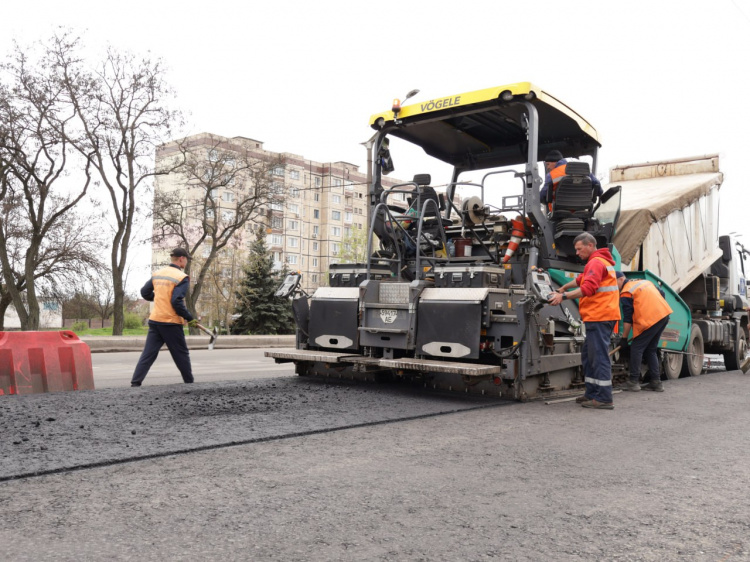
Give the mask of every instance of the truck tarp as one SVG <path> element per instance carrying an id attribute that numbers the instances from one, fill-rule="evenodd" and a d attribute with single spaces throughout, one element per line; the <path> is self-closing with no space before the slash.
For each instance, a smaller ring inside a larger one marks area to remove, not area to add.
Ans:
<path id="1" fill-rule="evenodd" d="M 624 263 L 632 260 L 648 233 L 652 224 L 663 220 L 671 213 L 684 208 L 709 193 L 712 188 L 720 186 L 724 175 L 719 172 L 710 172 L 673 176 L 657 177 L 609 183 L 605 188 L 617 185 L 622 186 L 621 211 L 613 241 Z"/>

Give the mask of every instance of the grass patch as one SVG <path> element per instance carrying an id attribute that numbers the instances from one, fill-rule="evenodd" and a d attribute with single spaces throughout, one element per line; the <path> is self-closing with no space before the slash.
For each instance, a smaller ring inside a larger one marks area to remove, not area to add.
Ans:
<path id="1" fill-rule="evenodd" d="M 109 328 L 89 329 L 88 328 L 82 331 L 76 332 L 80 337 L 81 335 L 88 336 L 112 336 L 112 329 L 110 326 Z M 126 328 L 122 331 L 124 336 L 145 336 L 148 331 L 148 327 L 133 328 Z"/>

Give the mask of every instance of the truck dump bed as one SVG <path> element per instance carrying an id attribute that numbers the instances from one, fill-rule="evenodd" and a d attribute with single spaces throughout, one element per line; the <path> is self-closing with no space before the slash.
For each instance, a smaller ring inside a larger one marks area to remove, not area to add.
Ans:
<path id="1" fill-rule="evenodd" d="M 718 242 L 719 191 L 724 176 L 719 170 L 718 154 L 699 157 L 614 167 L 610 171 L 610 182 L 605 188 L 618 185 L 622 186 L 621 212 L 613 242 L 620 253 L 624 269 L 652 271 L 679 293 L 722 255 Z"/>

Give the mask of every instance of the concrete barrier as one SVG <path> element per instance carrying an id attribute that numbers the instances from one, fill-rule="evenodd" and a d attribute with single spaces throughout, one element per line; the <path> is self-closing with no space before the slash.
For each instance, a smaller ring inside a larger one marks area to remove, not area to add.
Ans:
<path id="1" fill-rule="evenodd" d="M 291 347 L 295 347 L 295 335 L 254 335 L 248 336 L 220 335 L 214 349 Z M 92 353 L 103 352 L 142 351 L 147 336 L 143 336 L 81 336 L 81 340 L 88 344 Z M 209 341 L 209 336 L 186 336 L 187 345 L 189 349 L 207 349 Z"/>
<path id="2" fill-rule="evenodd" d="M 94 390 L 94 383 L 90 349 L 71 331 L 27 331 L 23 332 L 0 332 L 0 395 L 13 394 L 24 394 L 79 390 Z"/>

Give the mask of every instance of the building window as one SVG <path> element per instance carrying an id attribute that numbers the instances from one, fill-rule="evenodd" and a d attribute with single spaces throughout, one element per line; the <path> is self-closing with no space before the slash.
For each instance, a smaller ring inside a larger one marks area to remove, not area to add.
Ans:
<path id="1" fill-rule="evenodd" d="M 300 176 L 300 174 L 299 170 L 291 170 L 290 173 L 290 178 L 295 180 L 299 180 Z"/>
<path id="2" fill-rule="evenodd" d="M 218 162 L 219 158 L 219 153 L 217 150 L 213 149 L 208 151 L 208 160 L 211 162 Z"/>
<path id="3" fill-rule="evenodd" d="M 230 191 L 225 191 L 222 195 L 222 197 L 223 201 L 228 202 L 233 202 L 234 200 L 234 193 Z"/>
<path id="4" fill-rule="evenodd" d="M 299 221 L 295 220 L 288 220 L 287 222 L 287 226 L 288 230 L 299 230 Z"/>
<path id="5" fill-rule="evenodd" d="M 299 239 L 295 237 L 288 237 L 287 242 L 288 242 L 288 246 L 293 248 L 297 248 L 299 243 Z"/>
<path id="6" fill-rule="evenodd" d="M 319 226 L 315 225 L 314 227 L 313 225 L 313 230 L 312 234 L 317 237 L 319 233 Z"/>
<path id="7" fill-rule="evenodd" d="M 345 216 L 344 220 L 347 222 L 351 222 L 352 220 L 352 212 L 348 211 L 346 213 L 345 211 Z"/>
<path id="8" fill-rule="evenodd" d="M 341 220 L 341 212 L 339 211 L 334 210 L 333 212 L 332 210 L 332 220 Z"/>
<path id="9" fill-rule="evenodd" d="M 295 254 L 291 254 L 287 255 L 287 263 L 292 265 L 296 265 L 298 262 L 298 256 Z"/>
<path id="10" fill-rule="evenodd" d="M 332 236 L 340 237 L 341 235 L 341 228 L 336 226 L 332 226 L 334 227 L 331 227 L 331 232 Z"/>
<path id="11" fill-rule="evenodd" d="M 283 210 L 283 206 L 282 206 L 281 202 L 275 201 L 270 202 L 270 207 L 272 210 L 281 211 Z"/>
<path id="12" fill-rule="evenodd" d="M 299 209 L 298 205 L 294 204 L 290 204 L 289 203 L 288 208 L 291 213 L 297 214 L 299 213 Z"/>
<path id="13" fill-rule="evenodd" d="M 333 195 L 332 198 L 332 202 L 335 204 L 340 204 L 341 202 L 341 196 L 339 195 Z"/>
<path id="14" fill-rule="evenodd" d="M 280 235 L 273 234 L 271 237 L 271 245 L 274 246 L 282 246 L 283 244 L 283 237 Z"/>
<path id="15" fill-rule="evenodd" d="M 272 169 L 272 175 L 277 176 L 284 176 L 284 168 L 281 166 L 277 166 Z"/>
<path id="16" fill-rule="evenodd" d="M 338 255 L 340 249 L 340 245 L 341 244 L 333 242 L 335 243 L 331 243 L 331 252 L 334 256 Z"/>
<path id="17" fill-rule="evenodd" d="M 344 236 L 346 237 L 350 237 L 351 235 L 352 230 L 351 227 L 345 227 L 344 230 Z"/>
<path id="18" fill-rule="evenodd" d="M 315 179 L 315 185 L 316 187 L 320 187 L 322 182 L 321 183 L 321 178 L 316 176 Z"/>
<path id="19" fill-rule="evenodd" d="M 298 198 L 299 196 L 299 188 L 295 187 L 291 187 L 289 193 L 290 197 L 294 198 Z"/>
<path id="20" fill-rule="evenodd" d="M 281 217 L 277 217 L 275 216 L 271 218 L 271 228 L 274 229 L 282 229 L 283 227 L 283 221 Z"/>
<path id="21" fill-rule="evenodd" d="M 340 187 L 342 184 L 342 180 L 338 178 L 333 178 L 333 186 L 336 187 Z"/>
<path id="22" fill-rule="evenodd" d="M 223 222 L 227 223 L 231 223 L 234 219 L 234 211 L 228 210 L 224 210 L 226 211 L 222 211 L 221 217 Z"/>
<path id="23" fill-rule="evenodd" d="M 312 274 L 311 279 L 311 280 L 313 283 L 317 283 L 318 279 L 318 275 L 316 274 Z"/>
<path id="24" fill-rule="evenodd" d="M 313 251 L 318 251 L 318 242 L 313 242 Z"/>
<path id="25" fill-rule="evenodd" d="M 213 209 L 209 208 L 208 207 L 205 211 L 205 213 L 206 219 L 211 220 L 215 217 L 215 213 Z"/>
<path id="26" fill-rule="evenodd" d="M 270 192 L 273 194 L 282 194 L 283 192 L 283 183 L 279 182 L 272 182 L 270 188 Z"/>
<path id="27" fill-rule="evenodd" d="M 313 198 L 315 202 L 319 202 L 320 197 L 318 193 L 315 193 Z"/>
<path id="28" fill-rule="evenodd" d="M 318 258 L 313 258 L 312 261 L 312 266 L 314 267 L 318 267 Z"/>

